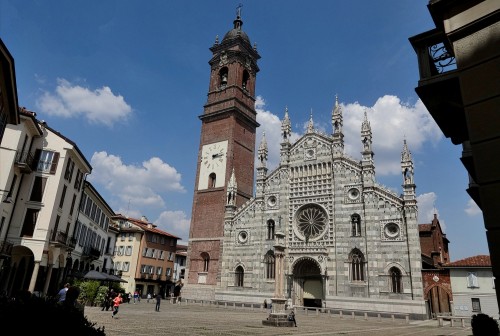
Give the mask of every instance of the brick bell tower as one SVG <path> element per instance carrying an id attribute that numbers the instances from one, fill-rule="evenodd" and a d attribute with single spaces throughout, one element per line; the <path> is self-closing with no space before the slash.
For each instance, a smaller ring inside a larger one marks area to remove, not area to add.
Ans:
<path id="1" fill-rule="evenodd" d="M 186 272 L 187 279 L 184 294 L 200 297 L 212 297 L 216 286 L 220 280 L 227 184 L 233 171 L 237 183 L 236 206 L 240 206 L 253 196 L 255 147 L 256 130 L 259 125 L 256 120 L 255 97 L 256 74 L 259 70 L 256 62 L 260 57 L 255 46 L 252 46 L 246 33 L 242 30 L 241 7 L 238 7 L 233 29 L 229 30 L 220 43 L 217 36 L 214 44 L 210 49 L 213 55 L 209 62 L 211 69 L 207 102 L 204 106 L 204 113 L 199 117 L 202 123 L 189 238 Z"/>

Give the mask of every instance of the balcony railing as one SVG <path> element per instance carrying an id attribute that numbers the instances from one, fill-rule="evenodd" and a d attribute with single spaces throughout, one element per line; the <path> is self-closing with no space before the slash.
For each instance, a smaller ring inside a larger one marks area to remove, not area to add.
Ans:
<path id="1" fill-rule="evenodd" d="M 76 246 L 77 242 L 77 239 L 74 237 L 69 237 L 67 241 L 67 246 L 68 248 L 73 250 Z"/>
<path id="2" fill-rule="evenodd" d="M 0 242 L 0 258 L 5 257 L 10 257 L 12 253 L 13 244 L 5 240 L 1 241 Z"/>
<path id="3" fill-rule="evenodd" d="M 83 248 L 82 255 L 82 256 L 88 259 L 95 260 L 100 258 L 101 254 L 99 250 L 99 249 L 93 247 L 87 246 Z"/>
<path id="4" fill-rule="evenodd" d="M 68 236 L 66 232 L 60 231 L 52 231 L 51 237 L 50 239 L 51 243 L 55 243 L 57 245 L 66 245 L 67 239 L 68 241 Z"/>
<path id="5" fill-rule="evenodd" d="M 15 164 L 20 168 L 21 172 L 26 173 L 31 173 L 32 171 L 32 166 L 34 158 L 32 154 L 30 152 L 24 151 L 26 152 L 17 151 L 16 154 L 15 160 Z"/>
<path id="6" fill-rule="evenodd" d="M 434 29 L 410 38 L 410 41 L 417 55 L 418 59 L 420 78 L 422 80 L 430 78 L 456 69 L 456 60 L 453 54 L 453 51 L 444 33 L 436 29 Z"/>

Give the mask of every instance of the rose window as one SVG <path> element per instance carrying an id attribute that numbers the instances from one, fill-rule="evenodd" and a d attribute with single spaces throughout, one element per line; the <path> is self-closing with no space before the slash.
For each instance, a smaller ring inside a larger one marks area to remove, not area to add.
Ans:
<path id="1" fill-rule="evenodd" d="M 313 205 L 309 205 L 299 211 L 297 215 L 297 229 L 305 238 L 307 240 L 313 239 L 319 237 L 324 231 L 326 227 L 327 223 L 327 217 L 325 211 L 321 207 Z"/>

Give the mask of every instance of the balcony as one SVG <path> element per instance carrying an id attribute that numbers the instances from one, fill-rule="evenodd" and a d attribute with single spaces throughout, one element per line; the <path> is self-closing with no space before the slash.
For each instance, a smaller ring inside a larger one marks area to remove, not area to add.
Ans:
<path id="1" fill-rule="evenodd" d="M 13 244 L 9 242 L 6 240 L 2 241 L 0 241 L 0 259 L 4 258 L 8 258 L 11 257 L 12 252 Z"/>
<path id="2" fill-rule="evenodd" d="M 96 260 L 100 258 L 101 254 L 99 250 L 99 249 L 93 247 L 87 246 L 83 249 L 82 253 L 82 257 L 92 260 Z"/>
<path id="3" fill-rule="evenodd" d="M 468 131 L 460 87 L 459 76 L 455 58 L 450 44 L 444 33 L 437 29 L 434 29 L 415 36 L 409 39 L 417 55 L 418 61 L 420 80 L 419 78 L 418 86 L 415 90 L 430 113 L 446 137 L 450 139 L 454 145 L 460 144 L 469 139 Z"/>
<path id="4" fill-rule="evenodd" d="M 51 244 L 57 246 L 66 246 L 66 243 L 68 239 L 68 236 L 66 232 L 60 231 L 56 231 L 52 230 L 50 241 Z"/>
<path id="5" fill-rule="evenodd" d="M 77 239 L 74 237 L 69 237 L 67 241 L 67 245 L 68 249 L 72 250 L 76 247 Z"/>
<path id="6" fill-rule="evenodd" d="M 32 172 L 32 166 L 34 158 L 32 154 L 29 152 L 25 152 L 17 151 L 16 154 L 15 161 L 15 165 L 19 168 L 22 173 L 29 174 Z"/>

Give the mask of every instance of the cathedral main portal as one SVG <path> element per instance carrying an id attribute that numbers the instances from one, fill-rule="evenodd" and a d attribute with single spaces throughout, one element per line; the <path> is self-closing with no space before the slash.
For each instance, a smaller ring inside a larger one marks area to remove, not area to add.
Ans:
<path id="1" fill-rule="evenodd" d="M 318 263 L 314 259 L 306 257 L 298 260 L 293 269 L 293 275 L 292 304 L 297 306 L 314 307 L 322 307 L 322 302 L 324 299 L 324 291 L 323 278 L 321 274 L 321 269 Z"/>

